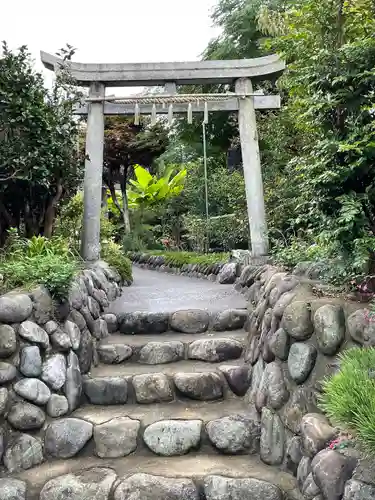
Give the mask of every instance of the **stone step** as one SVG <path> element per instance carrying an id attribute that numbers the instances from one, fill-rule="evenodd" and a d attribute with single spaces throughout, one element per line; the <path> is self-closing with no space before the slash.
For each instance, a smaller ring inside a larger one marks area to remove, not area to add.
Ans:
<path id="1" fill-rule="evenodd" d="M 68 487 L 70 500 L 90 500 L 94 498 L 101 500 L 129 500 L 134 497 L 144 500 L 160 500 L 166 498 L 173 500 L 196 500 L 200 498 L 210 498 L 210 500 L 226 500 L 230 498 L 245 500 L 281 500 L 283 491 L 286 500 L 303 500 L 294 477 L 287 473 L 263 464 L 256 456 L 233 456 L 194 454 L 178 457 L 132 456 L 114 459 L 103 459 L 95 457 L 81 457 L 46 463 L 22 473 L 12 475 L 12 479 L 26 481 L 27 500 L 51 500 L 61 497 L 56 493 Z M 116 491 L 114 498 L 110 491 L 117 478 L 129 484 Z M 190 488 L 183 488 L 179 479 L 193 480 L 188 482 Z M 103 476 L 110 479 L 107 493 L 103 483 Z M 219 480 L 221 488 L 217 487 L 212 491 L 213 482 Z M 159 485 L 158 496 L 156 496 L 154 483 Z M 140 489 L 139 480 L 144 480 L 144 487 Z M 175 492 L 168 494 L 169 488 Z M 100 491 L 100 495 L 96 496 L 96 491 Z M 160 479 L 165 487 L 160 486 Z M 219 479 L 211 478 L 220 475 Z M 258 481 L 242 481 L 252 479 Z M 25 500 L 20 495 L 19 500 Z M 274 484 L 277 488 L 269 486 Z M 80 478 L 80 473 L 85 475 Z"/>
<path id="2" fill-rule="evenodd" d="M 102 340 L 97 347 L 100 362 L 106 364 L 116 364 L 123 363 L 128 360 L 150 365 L 159 364 L 165 364 L 186 359 L 195 359 L 208 362 L 222 362 L 233 359 L 237 359 L 241 357 L 245 343 L 246 332 L 241 330 L 232 332 L 207 332 L 203 334 L 178 334 L 174 333 L 143 335 L 130 335 L 114 334 Z"/>
<path id="3" fill-rule="evenodd" d="M 209 402 L 201 401 L 176 402 L 172 403 L 162 403 L 151 405 L 130 404 L 114 406 L 88 405 L 83 406 L 72 413 L 70 417 L 80 418 L 86 420 L 94 425 L 103 423 L 115 418 L 126 417 L 140 421 L 142 428 L 161 420 L 177 419 L 188 420 L 201 420 L 205 423 L 220 417 L 230 416 L 234 414 L 241 415 L 250 415 L 249 405 L 240 398 L 229 401 L 213 401 Z"/>
<path id="4" fill-rule="evenodd" d="M 161 365 L 143 365 L 136 363 L 130 363 L 122 365 L 100 365 L 92 369 L 90 376 L 86 377 L 83 384 L 86 397 L 91 404 L 112 405 L 136 402 L 143 404 L 168 402 L 180 399 L 185 400 L 200 400 L 207 401 L 231 398 L 245 395 L 250 383 L 251 368 L 237 360 L 228 362 L 224 365 L 211 365 L 204 362 L 190 360 Z"/>
<path id="5" fill-rule="evenodd" d="M 178 456 L 197 450 L 211 454 L 222 453 L 229 454 L 248 454 L 259 453 L 260 425 L 259 417 L 254 408 L 251 412 L 240 399 L 232 402 L 224 401 L 207 403 L 199 402 L 148 405 L 147 407 L 140 405 L 126 405 L 116 408 L 88 406 L 77 410 L 72 416 L 94 425 L 93 438 L 81 453 L 85 455 L 98 455 L 104 458 L 120 457 L 133 453 L 145 455 Z"/>
<path id="6" fill-rule="evenodd" d="M 218 310 L 213 311 L 208 309 L 168 309 L 168 311 L 163 311 L 159 308 L 157 312 L 152 310 L 144 311 L 123 311 L 113 314 L 110 308 L 103 317 L 107 323 L 108 331 L 112 333 L 118 329 L 122 334 L 149 334 L 154 333 L 161 334 L 171 330 L 182 333 L 189 334 L 198 334 L 210 330 L 217 331 L 236 330 L 244 327 L 248 317 L 248 312 L 245 305 L 245 309 L 230 309 L 218 311 Z"/>

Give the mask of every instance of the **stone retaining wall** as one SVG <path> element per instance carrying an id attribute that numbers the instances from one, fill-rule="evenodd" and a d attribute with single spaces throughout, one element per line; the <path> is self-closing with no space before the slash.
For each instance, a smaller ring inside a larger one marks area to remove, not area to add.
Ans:
<path id="1" fill-rule="evenodd" d="M 103 262 L 99 262 L 91 268 L 83 270 L 73 283 L 65 302 L 55 305 L 46 289 L 39 287 L 29 293 L 13 292 L 0 297 L 0 467 L 5 466 L 5 473 L 30 468 L 44 461 L 44 452 L 42 441 L 35 433 L 44 426 L 46 421 L 69 414 L 80 405 L 82 394 L 82 374 L 88 373 L 96 357 L 96 342 L 108 335 L 107 323 L 101 315 L 109 303 L 121 294 L 121 277 Z"/>
<path id="2" fill-rule="evenodd" d="M 355 346 L 375 345 L 375 328 L 368 321 L 363 306 L 336 298 L 319 298 L 314 295 L 312 286 L 303 283 L 296 277 L 268 265 L 260 267 L 248 266 L 244 268 L 235 287 L 244 294 L 249 303 L 248 339 L 244 361 L 252 367 L 252 379 L 250 388 L 245 397 L 250 406 L 254 406 L 258 413 L 261 427 L 260 455 L 263 462 L 289 470 L 297 475 L 300 489 L 306 500 L 369 500 L 375 498 L 375 476 L 365 472 L 369 467 L 360 456 L 357 450 L 350 448 L 344 452 L 326 448 L 338 433 L 320 412 L 318 402 L 322 379 L 339 369 L 338 355 L 342 350 Z"/>

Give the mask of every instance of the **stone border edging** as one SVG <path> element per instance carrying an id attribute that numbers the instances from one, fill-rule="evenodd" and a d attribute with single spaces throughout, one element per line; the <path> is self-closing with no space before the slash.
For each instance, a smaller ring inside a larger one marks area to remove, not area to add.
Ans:
<path id="1" fill-rule="evenodd" d="M 248 311 L 245 309 L 228 309 L 221 312 L 213 312 L 203 309 L 180 309 L 172 312 L 155 312 L 139 311 L 120 313 L 116 315 L 112 314 L 105 315 L 106 320 L 111 322 L 111 331 L 115 324 L 119 332 L 125 334 L 160 334 L 170 331 L 189 334 L 197 334 L 212 330 L 218 332 L 242 329 L 248 320 Z"/>

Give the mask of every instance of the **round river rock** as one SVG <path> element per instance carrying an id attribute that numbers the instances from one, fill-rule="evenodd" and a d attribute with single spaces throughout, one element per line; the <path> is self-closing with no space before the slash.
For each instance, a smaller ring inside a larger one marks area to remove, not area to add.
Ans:
<path id="1" fill-rule="evenodd" d="M 313 368 L 315 364 L 317 353 L 316 348 L 312 345 L 303 342 L 294 343 L 291 347 L 288 358 L 288 367 L 290 375 L 294 381 L 298 384 L 302 384 L 307 379 Z"/>
<path id="2" fill-rule="evenodd" d="M 209 324 L 209 314 L 207 311 L 196 309 L 192 309 L 188 310 L 184 310 L 178 311 L 172 314 L 170 322 L 171 328 L 176 331 L 184 333 L 193 334 L 197 334 L 205 332 L 208 328 Z"/>
<path id="3" fill-rule="evenodd" d="M 345 320 L 344 313 L 341 306 L 326 304 L 317 310 L 314 316 L 315 331 L 319 350 L 326 355 L 333 355 L 337 352 L 345 337 Z"/>
<path id="4" fill-rule="evenodd" d="M 143 438 L 147 446 L 156 454 L 164 456 L 172 456 L 183 455 L 189 452 L 190 450 L 198 447 L 200 442 L 201 437 L 202 421 L 198 420 L 165 420 L 149 425 L 144 432 Z"/>
<path id="5" fill-rule="evenodd" d="M 174 382 L 179 391 L 186 396 L 192 399 L 206 401 L 220 399 L 223 395 L 223 383 L 221 378 L 216 372 L 204 372 L 202 373 L 176 373 L 174 376 Z"/>

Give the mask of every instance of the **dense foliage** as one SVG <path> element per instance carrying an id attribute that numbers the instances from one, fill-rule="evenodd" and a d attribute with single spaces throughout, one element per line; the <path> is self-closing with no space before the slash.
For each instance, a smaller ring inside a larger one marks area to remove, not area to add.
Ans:
<path id="1" fill-rule="evenodd" d="M 120 214 L 122 219 L 124 232 L 127 234 L 131 232 L 131 226 L 127 195 L 128 184 L 133 174 L 133 167 L 139 164 L 145 168 L 152 169 L 154 164 L 154 160 L 164 153 L 169 143 L 168 131 L 161 122 L 151 127 L 147 122 L 147 119 L 142 120 L 139 125 L 135 125 L 132 120 L 126 117 L 116 116 L 118 117 L 107 117 L 105 122 L 104 163 L 103 181 L 108 188 L 110 192 L 112 200 Z M 120 186 L 121 196 L 120 198 L 116 191 L 116 184 Z"/>
<path id="2" fill-rule="evenodd" d="M 17 230 L 13 229 L 9 231 L 7 242 L 0 255 L 0 294 L 15 288 L 29 289 L 38 285 L 44 285 L 55 299 L 60 299 L 66 297 L 73 278 L 80 266 L 80 262 L 68 247 L 66 240 L 60 237 L 56 237 L 49 239 L 39 236 L 34 236 L 29 240 L 19 236 Z"/>
<path id="3" fill-rule="evenodd" d="M 212 21 L 222 28 L 222 34 L 210 43 L 202 57 L 210 59 L 253 57 L 278 52 L 287 62 L 287 70 L 278 82 L 261 82 L 262 89 L 267 92 L 279 92 L 282 98 L 282 110 L 257 113 L 269 233 L 273 253 L 277 261 L 292 266 L 303 260 L 321 260 L 330 270 L 329 279 L 341 284 L 374 272 L 375 230 L 374 216 L 375 104 L 375 8 L 372 0 L 333 0 L 329 2 L 316 2 L 312 0 L 219 0 Z M 230 148 L 238 148 L 238 129 L 235 116 L 219 113 L 211 116 L 208 128 L 209 150 L 216 171 L 222 175 L 222 191 L 236 199 L 238 192 L 232 183 L 227 182 L 229 176 L 242 175 L 241 171 L 229 172 L 224 155 Z M 191 158 L 196 162 L 201 158 L 201 117 L 197 116 L 192 126 L 180 121 L 177 126 L 177 135 Z M 196 203 L 187 200 L 184 211 L 204 219 L 203 199 L 201 195 L 199 213 L 195 212 Z M 232 212 L 222 206 L 217 213 L 212 202 L 210 216 L 225 216 Z M 223 91 L 232 87 L 217 86 L 206 90 Z M 204 192 L 203 178 L 197 192 Z"/>
<path id="4" fill-rule="evenodd" d="M 223 166 L 220 160 L 209 157 L 208 168 L 209 232 L 210 247 L 228 250 L 236 247 L 247 248 L 248 244 L 248 227 L 246 201 L 243 175 L 238 171 L 230 172 Z M 181 195 L 167 203 L 161 216 L 160 223 L 164 237 L 169 237 L 177 248 L 191 249 L 198 252 L 207 247 L 207 227 L 205 201 L 204 174 L 202 162 L 198 160 L 184 165 L 187 171 L 187 176 L 185 186 Z"/>
<path id="5" fill-rule="evenodd" d="M 13 53 L 4 42 L 0 59 L 0 244 L 4 243 L 9 227 L 17 227 L 20 234 L 29 237 L 39 234 L 51 236 L 57 204 L 76 189 L 81 179 L 82 170 L 77 147 L 78 135 L 78 125 L 72 114 L 72 106 L 79 98 L 65 68 L 62 67 L 51 91 L 45 88 L 42 76 L 34 70 L 30 55 L 25 46 Z M 70 47 L 62 52 L 65 61 L 70 58 L 73 52 Z"/>
<path id="6" fill-rule="evenodd" d="M 171 267 L 180 268 L 184 266 L 189 264 L 194 265 L 207 265 L 220 264 L 228 262 L 230 255 L 229 253 L 216 253 L 204 254 L 195 252 L 177 251 L 156 250 L 154 251 L 150 251 L 145 253 L 154 256 L 163 256 L 165 264 Z M 130 255 L 137 256 L 134 253 Z"/>
<path id="7" fill-rule="evenodd" d="M 165 202 L 181 194 L 182 193 L 187 172 L 185 168 L 178 169 L 171 165 L 166 169 L 162 176 L 153 175 L 145 168 L 139 165 L 135 165 L 134 168 L 135 179 L 130 179 L 131 186 L 127 191 L 128 202 L 130 207 L 143 210 L 150 208 L 162 206 Z"/>
<path id="8" fill-rule="evenodd" d="M 375 453 L 375 430 L 374 426 L 375 398 L 375 349 L 353 348 L 341 354 L 340 371 L 332 377 L 327 379 L 324 383 L 320 406 L 335 425 L 341 426 L 344 430 L 355 433 L 358 440 L 365 449 L 373 454 Z"/>
<path id="9" fill-rule="evenodd" d="M 283 215 L 291 218 L 290 223 L 294 233 L 305 232 L 302 242 L 310 239 L 324 249 L 327 258 L 335 258 L 344 262 L 337 281 L 368 272 L 372 273 L 375 247 L 374 198 L 375 123 L 373 117 L 375 98 L 375 67 L 374 6 L 372 2 L 365 0 L 346 2 L 338 0 L 328 3 L 302 2 L 276 19 L 281 26 L 276 37 L 267 44 L 282 53 L 289 64 L 289 70 L 280 83 L 289 95 L 283 113 L 294 117 L 295 133 L 301 145 L 299 151 L 285 166 L 292 192 L 286 190 L 287 198 L 293 197 L 292 210 Z"/>
<path id="10" fill-rule="evenodd" d="M 118 231 L 117 227 L 106 215 L 103 210 L 101 217 L 101 256 L 109 265 L 114 267 L 120 274 L 124 281 L 132 282 L 132 275 L 130 261 L 124 254 L 122 246 L 115 241 Z M 82 226 L 83 210 L 83 196 L 81 192 L 70 199 L 68 203 L 63 206 L 56 224 L 56 234 L 68 242 L 69 247 L 73 249 L 78 254 L 80 247 L 80 242 Z"/>

